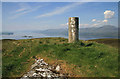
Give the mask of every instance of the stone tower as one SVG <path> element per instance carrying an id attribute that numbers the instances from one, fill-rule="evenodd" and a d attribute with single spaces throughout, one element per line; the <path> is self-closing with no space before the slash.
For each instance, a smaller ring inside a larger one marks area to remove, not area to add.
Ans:
<path id="1" fill-rule="evenodd" d="M 69 34 L 68 32 L 69 36 L 68 41 L 70 43 L 77 42 L 79 39 L 79 17 L 70 17 L 69 20 Z"/>

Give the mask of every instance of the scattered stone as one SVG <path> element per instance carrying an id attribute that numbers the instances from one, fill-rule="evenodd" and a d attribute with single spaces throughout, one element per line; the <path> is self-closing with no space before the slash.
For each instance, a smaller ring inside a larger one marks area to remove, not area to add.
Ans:
<path id="1" fill-rule="evenodd" d="M 32 77 L 42 77 L 42 78 L 44 77 L 47 78 L 45 77 L 50 78 L 58 78 L 62 77 L 66 78 L 67 76 L 61 73 L 60 72 L 61 67 L 60 66 L 59 64 L 55 67 L 48 64 L 42 59 L 35 59 L 35 63 L 31 66 L 31 70 L 25 74 L 23 75 L 21 79 L 30 79 Z"/>
<path id="2" fill-rule="evenodd" d="M 41 71 L 39 72 L 46 71 L 46 72 L 51 70 L 45 69 L 39 68 L 41 69 L 36 69 L 36 71 Z"/>
<path id="3" fill-rule="evenodd" d="M 32 69 L 38 65 L 37 63 L 36 63 L 32 65 L 31 68 Z"/>
<path id="4" fill-rule="evenodd" d="M 55 70 L 58 72 L 60 71 L 60 67 L 61 66 L 57 65 Z"/>

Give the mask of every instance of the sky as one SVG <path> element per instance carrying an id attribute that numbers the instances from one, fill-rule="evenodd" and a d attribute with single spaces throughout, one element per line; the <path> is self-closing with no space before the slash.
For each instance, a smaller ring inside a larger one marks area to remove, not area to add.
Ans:
<path id="1" fill-rule="evenodd" d="M 4 2 L 119 2 L 119 0 L 1 0 Z"/>
<path id="2" fill-rule="evenodd" d="M 0 32 L 2 32 L 2 28 L 1 30 L 2 26 L 2 2 L 0 0 Z"/>
<path id="3" fill-rule="evenodd" d="M 68 28 L 68 18 L 71 17 L 79 17 L 80 28 L 87 28 L 91 27 L 91 28 L 95 27 L 99 27 L 105 25 L 113 25 L 117 27 L 118 25 L 118 3 L 116 2 L 3 2 L 2 5 L 2 31 L 29 31 L 38 30 L 55 29 L 64 28 Z"/>

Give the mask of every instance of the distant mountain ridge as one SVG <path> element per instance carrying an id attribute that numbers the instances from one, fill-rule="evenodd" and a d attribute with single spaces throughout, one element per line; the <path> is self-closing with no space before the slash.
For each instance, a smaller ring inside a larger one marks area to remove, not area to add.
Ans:
<path id="1" fill-rule="evenodd" d="M 80 28 L 79 31 L 79 36 L 82 37 L 93 37 L 91 38 L 98 37 L 113 37 L 117 38 L 118 36 L 118 29 L 120 29 L 116 27 L 111 25 L 105 25 L 101 27 L 84 28 Z M 68 36 L 68 29 L 50 29 L 46 30 L 37 32 L 40 33 L 51 36 Z"/>
<path id="2" fill-rule="evenodd" d="M 109 25 L 105 25 L 101 27 L 87 28 L 82 29 L 81 27 L 80 32 L 80 36 L 93 37 L 118 37 L 118 28 L 114 26 Z"/>

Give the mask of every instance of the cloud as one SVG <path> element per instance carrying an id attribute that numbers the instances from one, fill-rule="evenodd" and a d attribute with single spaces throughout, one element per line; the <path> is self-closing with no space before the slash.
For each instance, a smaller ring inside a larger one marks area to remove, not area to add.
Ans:
<path id="1" fill-rule="evenodd" d="M 99 24 L 101 23 L 96 23 L 91 25 L 94 27 L 101 25 Z"/>
<path id="2" fill-rule="evenodd" d="M 90 25 L 91 24 L 79 24 L 80 27 L 86 27 Z M 64 23 L 66 24 L 61 24 L 61 26 L 68 26 L 68 23 Z"/>
<path id="3" fill-rule="evenodd" d="M 104 25 L 106 23 L 108 23 L 108 19 L 107 21 L 106 19 L 101 21 L 100 20 L 90 26 L 97 27 Z"/>
<path id="4" fill-rule="evenodd" d="M 80 27 L 85 27 L 89 26 L 89 24 L 79 24 Z"/>
<path id="5" fill-rule="evenodd" d="M 61 24 L 61 26 L 68 26 L 68 23 L 64 24 Z"/>
<path id="6" fill-rule="evenodd" d="M 112 18 L 114 16 L 115 12 L 110 10 L 106 10 L 104 13 L 104 15 L 105 19 Z"/>
<path id="7" fill-rule="evenodd" d="M 107 23 L 109 21 L 107 20 L 103 20 L 103 22 Z"/>
<path id="8" fill-rule="evenodd" d="M 92 22 L 95 22 L 96 20 L 97 19 L 92 19 Z"/>
<path id="9" fill-rule="evenodd" d="M 26 3 L 20 3 L 18 4 L 20 8 L 13 12 L 14 13 L 22 12 L 23 11 L 31 9 L 31 7 Z"/>
<path id="10" fill-rule="evenodd" d="M 17 12 L 21 12 L 25 10 L 26 10 L 26 8 L 23 8 L 16 10 L 15 13 Z"/>
<path id="11" fill-rule="evenodd" d="M 41 7 L 43 6 L 32 7 L 25 3 L 23 4 L 24 3 L 18 5 L 21 7 L 12 13 L 15 15 L 9 18 L 11 19 L 15 19 L 21 16 L 32 12 L 37 10 Z"/>
<path id="12" fill-rule="evenodd" d="M 108 20 L 109 22 L 108 17 L 109 19 L 113 17 L 114 17 L 115 12 L 110 10 L 106 10 L 104 13 L 104 17 L 105 15 L 104 20 L 100 20 L 92 19 L 92 22 L 94 23 L 90 24 L 80 24 L 80 27 L 98 27 L 103 25 L 108 24 Z"/>
<path id="13" fill-rule="evenodd" d="M 55 15 L 64 13 L 65 12 L 79 5 L 84 4 L 81 2 L 79 3 L 75 3 L 65 6 L 58 8 L 57 8 L 51 12 L 43 14 L 40 15 L 35 18 L 37 18 L 46 17 Z"/>

